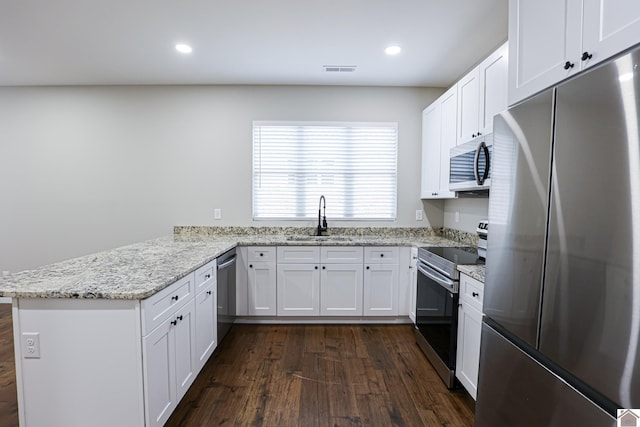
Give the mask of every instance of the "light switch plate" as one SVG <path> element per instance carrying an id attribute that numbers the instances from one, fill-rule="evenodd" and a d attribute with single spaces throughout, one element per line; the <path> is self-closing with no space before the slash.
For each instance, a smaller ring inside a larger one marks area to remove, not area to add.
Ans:
<path id="1" fill-rule="evenodd" d="M 214 219 L 219 220 L 220 220 L 222 216 L 221 214 L 221 210 L 220 208 L 216 208 L 215 210 L 214 208 Z"/>
<path id="2" fill-rule="evenodd" d="M 423 212 L 420 208 L 419 210 L 416 210 L 415 217 L 416 220 L 418 221 L 422 221 L 423 219 Z"/>

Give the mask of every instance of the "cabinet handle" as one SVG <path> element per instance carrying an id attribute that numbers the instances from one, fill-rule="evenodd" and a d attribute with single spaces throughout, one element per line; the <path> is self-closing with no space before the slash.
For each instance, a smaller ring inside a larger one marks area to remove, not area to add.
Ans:
<path id="1" fill-rule="evenodd" d="M 366 269 L 369 270 L 370 268 L 370 266 L 366 266 Z"/>
<path id="2" fill-rule="evenodd" d="M 174 320 L 170 322 L 171 324 L 175 326 L 176 324 L 177 326 L 177 320 Z"/>
<path id="3" fill-rule="evenodd" d="M 317 270 L 318 268 L 318 266 L 313 267 Z"/>
<path id="4" fill-rule="evenodd" d="M 383 255 L 381 252 L 380 257 L 384 257 L 384 253 Z"/>
<path id="5" fill-rule="evenodd" d="M 206 291 L 207 295 L 211 295 L 212 293 L 212 291 L 207 291 L 207 293 Z"/>
<path id="6" fill-rule="evenodd" d="M 211 274 L 207 274 L 204 276 L 206 281 L 207 280 L 211 277 Z"/>
<path id="7" fill-rule="evenodd" d="M 322 266 L 322 269 L 325 270 L 326 268 L 326 266 Z"/>
<path id="8" fill-rule="evenodd" d="M 477 136 L 481 136 L 482 134 L 483 133 L 479 132 L 478 131 Z"/>
<path id="9" fill-rule="evenodd" d="M 475 138 L 477 136 L 474 132 L 474 134 L 472 134 L 472 138 Z"/>
<path id="10" fill-rule="evenodd" d="M 183 316 L 181 315 L 177 317 L 178 319 L 178 320 L 182 321 L 183 320 Z"/>
<path id="11" fill-rule="evenodd" d="M 251 264 L 250 263 L 249 268 L 253 268 L 253 265 Z"/>
<path id="12" fill-rule="evenodd" d="M 472 292 L 472 296 L 474 297 L 478 297 L 479 295 L 480 294 L 476 292 Z"/>
<path id="13" fill-rule="evenodd" d="M 265 255 L 262 253 L 259 254 L 261 257 Z"/>
<path id="14" fill-rule="evenodd" d="M 586 51 L 582 53 L 581 59 L 582 61 L 586 61 L 592 58 L 593 56 L 593 55 Z"/>
<path id="15" fill-rule="evenodd" d="M 568 70 L 574 67 L 574 64 L 569 61 L 566 61 L 565 65 L 564 63 L 564 69 L 567 70 Z"/>
<path id="16" fill-rule="evenodd" d="M 171 297 L 171 300 L 178 301 L 179 297 L 178 295 Z"/>

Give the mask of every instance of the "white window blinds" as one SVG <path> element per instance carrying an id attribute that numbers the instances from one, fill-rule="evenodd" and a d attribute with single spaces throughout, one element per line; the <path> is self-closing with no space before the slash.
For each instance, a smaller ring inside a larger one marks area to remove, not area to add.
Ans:
<path id="1" fill-rule="evenodd" d="M 253 122 L 253 218 L 257 220 L 276 219 L 317 219 L 320 195 L 326 198 L 327 219 L 368 220 L 396 220 L 397 182 L 397 123 Z"/>

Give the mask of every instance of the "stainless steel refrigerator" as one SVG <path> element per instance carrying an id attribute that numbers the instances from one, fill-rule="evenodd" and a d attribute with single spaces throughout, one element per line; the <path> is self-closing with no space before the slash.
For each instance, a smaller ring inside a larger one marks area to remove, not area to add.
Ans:
<path id="1" fill-rule="evenodd" d="M 640 86 L 640 50 L 636 48 L 501 113 L 494 119 L 494 150 L 489 207 L 489 226 L 480 368 L 476 409 L 476 427 L 615 426 L 618 408 L 640 408 Z"/>

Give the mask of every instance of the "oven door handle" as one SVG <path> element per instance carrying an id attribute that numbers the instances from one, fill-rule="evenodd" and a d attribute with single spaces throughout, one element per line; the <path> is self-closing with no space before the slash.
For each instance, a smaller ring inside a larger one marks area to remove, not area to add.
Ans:
<path id="1" fill-rule="evenodd" d="M 422 265 L 418 265 L 418 269 L 420 272 L 440 285 L 450 290 L 455 290 L 455 282 L 446 278 L 442 277 L 438 274 L 425 269 Z"/>

